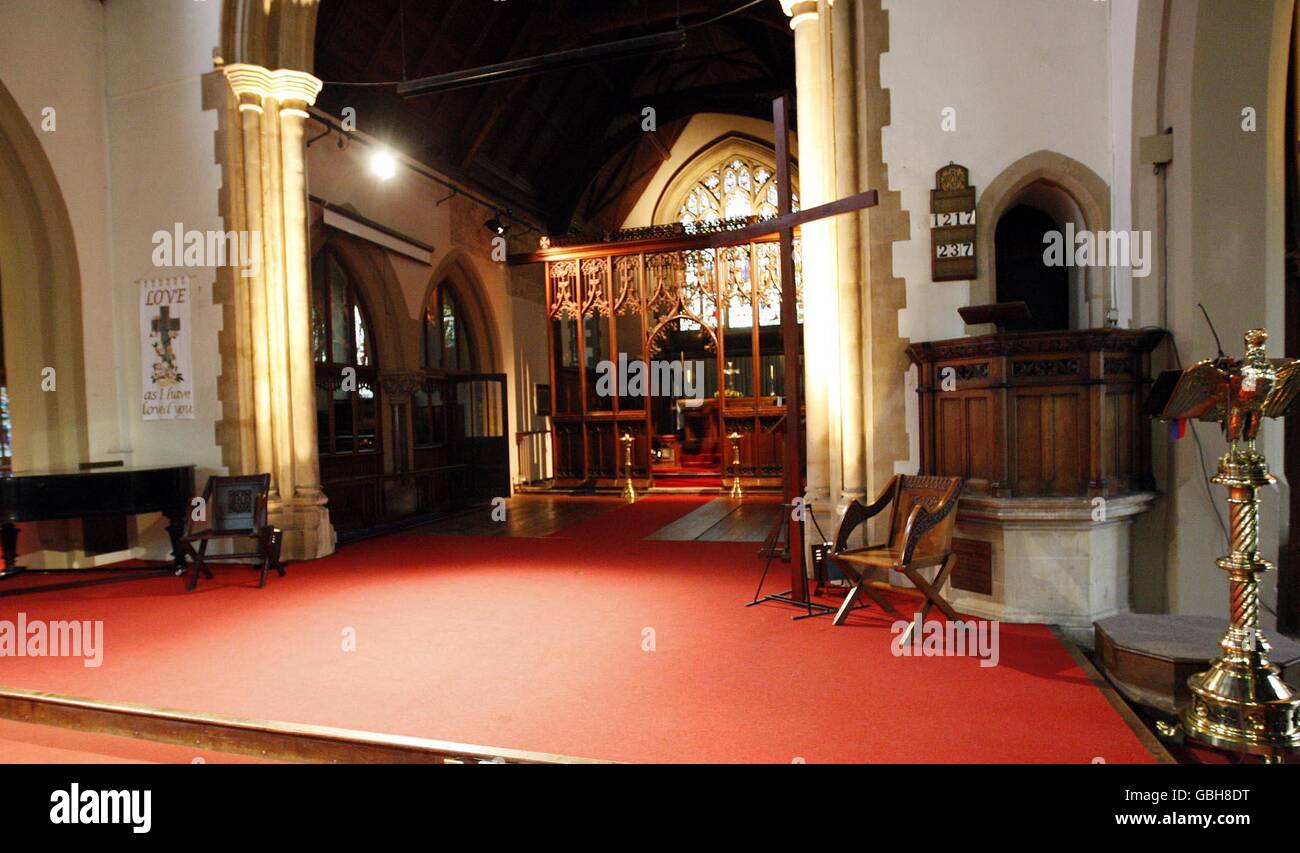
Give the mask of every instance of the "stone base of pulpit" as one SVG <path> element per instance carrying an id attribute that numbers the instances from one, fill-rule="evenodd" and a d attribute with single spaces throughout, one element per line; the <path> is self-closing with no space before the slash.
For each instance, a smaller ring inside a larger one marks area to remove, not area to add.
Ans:
<path id="1" fill-rule="evenodd" d="M 1150 507 L 1158 492 L 1139 492 L 1105 498 L 1071 497 L 961 497 L 954 546 L 959 556 L 948 598 L 959 612 L 983 619 L 1056 625 L 1076 643 L 1090 649 L 1093 644 L 1093 622 L 1128 611 L 1132 520 Z"/>

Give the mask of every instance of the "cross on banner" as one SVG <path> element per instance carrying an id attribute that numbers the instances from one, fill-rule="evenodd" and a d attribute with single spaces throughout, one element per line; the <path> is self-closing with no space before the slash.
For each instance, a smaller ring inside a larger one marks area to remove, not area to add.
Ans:
<path id="1" fill-rule="evenodd" d="M 159 334 L 161 345 L 167 346 L 170 332 L 179 332 L 181 324 L 180 319 L 171 319 L 168 305 L 159 306 L 158 316 L 150 322 L 153 333 Z"/>

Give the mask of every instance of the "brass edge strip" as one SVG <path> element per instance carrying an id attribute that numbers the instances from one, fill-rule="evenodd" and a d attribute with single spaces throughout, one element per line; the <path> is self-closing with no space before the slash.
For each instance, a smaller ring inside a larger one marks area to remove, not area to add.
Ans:
<path id="1" fill-rule="evenodd" d="M 1146 749 L 1159 764 L 1178 764 L 1176 760 L 1143 723 L 1122 697 L 1086 657 L 1074 642 L 1067 637 L 1057 625 L 1048 625 L 1049 629 L 1087 676 L 1090 682 L 1099 690 Z"/>
<path id="2" fill-rule="evenodd" d="M 193 747 L 197 749 L 292 762 L 325 763 L 466 763 L 500 760 L 510 763 L 549 764 L 600 764 L 617 762 L 467 744 L 359 730 L 267 720 L 255 720 L 210 713 L 175 710 L 123 702 L 104 701 L 25 689 L 0 688 L 0 718 L 22 722 Z"/>

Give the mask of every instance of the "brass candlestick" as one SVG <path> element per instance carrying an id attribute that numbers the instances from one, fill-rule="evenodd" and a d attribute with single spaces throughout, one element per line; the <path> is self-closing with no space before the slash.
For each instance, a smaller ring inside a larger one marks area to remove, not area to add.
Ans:
<path id="1" fill-rule="evenodd" d="M 620 438 L 624 451 L 625 486 L 621 495 L 630 503 L 636 500 L 637 496 L 632 479 L 632 450 L 634 438 L 630 433 L 625 432 Z"/>
<path id="2" fill-rule="evenodd" d="M 1225 357 L 1202 361 L 1182 373 L 1161 416 L 1170 419 L 1196 418 L 1221 423 L 1230 446 L 1210 481 L 1227 487 L 1230 518 L 1230 551 L 1215 563 L 1229 574 L 1229 627 L 1220 643 L 1223 653 L 1212 661 L 1209 670 L 1188 678 L 1192 700 L 1181 716 L 1186 735 L 1222 749 L 1259 755 L 1272 762 L 1300 748 L 1300 697 L 1282 680 L 1278 667 L 1267 660 L 1271 647 L 1259 630 L 1258 577 L 1272 567 L 1258 551 L 1259 489 L 1274 482 L 1263 455 L 1254 448 L 1262 417 L 1282 417 L 1300 389 L 1300 360 L 1270 361 L 1265 354 L 1266 331 L 1257 328 L 1245 334 L 1246 357 L 1241 360 Z"/>
<path id="3" fill-rule="evenodd" d="M 742 437 L 739 432 L 734 431 L 727 436 L 732 445 L 732 464 L 733 480 L 730 495 L 732 499 L 739 500 L 743 499 L 743 491 L 740 476 L 740 441 Z"/>

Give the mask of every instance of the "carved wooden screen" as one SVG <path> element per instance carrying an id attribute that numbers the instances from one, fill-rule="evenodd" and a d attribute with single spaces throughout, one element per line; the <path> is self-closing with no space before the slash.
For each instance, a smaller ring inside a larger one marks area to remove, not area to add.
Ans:
<path id="1" fill-rule="evenodd" d="M 731 451 L 724 437 L 734 431 L 742 434 L 740 474 L 759 484 L 776 485 L 781 475 L 781 428 L 784 363 L 781 349 L 779 247 L 773 240 L 719 248 L 677 248 L 683 229 L 659 227 L 627 235 L 634 239 L 556 249 L 546 265 L 555 475 L 560 483 L 611 485 L 625 474 L 620 436 L 633 437 L 633 477 L 640 479 L 651 477 L 655 419 L 645 397 L 624 381 L 635 362 L 648 363 L 655 370 L 678 369 L 704 390 L 702 403 L 712 440 L 720 445 L 722 474 L 732 476 Z M 681 355 L 681 340 L 699 340 L 698 363 Z M 796 290 L 802 293 L 797 263 Z M 654 240 L 660 235 L 678 240 Z"/>

